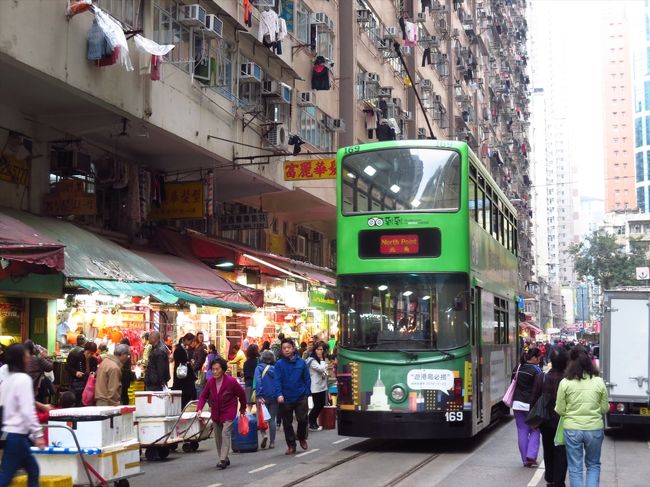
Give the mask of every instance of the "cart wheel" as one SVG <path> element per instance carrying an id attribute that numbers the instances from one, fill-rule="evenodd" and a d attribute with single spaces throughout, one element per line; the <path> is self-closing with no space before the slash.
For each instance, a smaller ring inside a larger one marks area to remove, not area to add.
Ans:
<path id="1" fill-rule="evenodd" d="M 130 487 L 130 484 L 128 480 L 126 479 L 122 479 L 115 482 L 115 487 Z"/>
<path id="2" fill-rule="evenodd" d="M 170 450 L 172 451 L 176 451 L 178 448 L 178 443 L 174 443 L 170 445 L 169 446 Z"/>
<path id="3" fill-rule="evenodd" d="M 199 448 L 199 442 L 197 441 L 192 441 L 191 443 L 190 441 L 191 450 L 193 451 L 197 451 Z"/>
<path id="4" fill-rule="evenodd" d="M 154 461 L 158 459 L 159 458 L 158 453 L 158 449 L 153 447 L 147 447 L 145 451 L 145 456 L 148 461 Z"/>
<path id="5" fill-rule="evenodd" d="M 192 451 L 191 444 L 189 443 L 183 443 L 182 448 L 183 452 L 188 453 Z"/>
<path id="6" fill-rule="evenodd" d="M 165 459 L 169 456 L 170 452 L 170 448 L 166 446 L 167 447 L 159 447 L 158 450 L 158 455 L 160 459 Z"/>

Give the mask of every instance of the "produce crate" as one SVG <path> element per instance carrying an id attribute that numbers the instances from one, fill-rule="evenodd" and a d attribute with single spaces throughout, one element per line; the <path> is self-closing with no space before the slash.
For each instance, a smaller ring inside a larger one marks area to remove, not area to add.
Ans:
<path id="1" fill-rule="evenodd" d="M 39 487 L 73 487 L 73 482 L 71 476 L 53 476 L 41 475 L 39 479 Z M 9 487 L 27 487 L 27 475 L 22 475 L 15 477 Z"/>

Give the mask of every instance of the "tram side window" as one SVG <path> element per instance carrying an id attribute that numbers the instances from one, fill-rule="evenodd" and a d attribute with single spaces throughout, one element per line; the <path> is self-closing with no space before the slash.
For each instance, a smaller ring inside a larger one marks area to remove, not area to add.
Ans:
<path id="1" fill-rule="evenodd" d="M 485 210 L 485 223 L 484 227 L 490 234 L 492 227 L 492 201 L 490 197 L 486 194 L 484 202 Z"/>
<path id="2" fill-rule="evenodd" d="M 499 344 L 504 344 L 508 343 L 509 304 L 507 300 L 495 296 L 494 301 L 494 343 Z"/>
<path id="3" fill-rule="evenodd" d="M 492 234 L 497 241 L 499 240 L 499 210 L 498 208 L 496 199 L 495 198 L 492 208 Z"/>
<path id="4" fill-rule="evenodd" d="M 478 208 L 478 222 L 481 227 L 485 228 L 485 217 L 484 212 L 485 206 L 484 201 L 485 203 L 485 194 L 482 189 L 478 189 L 478 196 L 477 200 Z"/>
<path id="5" fill-rule="evenodd" d="M 477 195 L 477 184 L 474 179 L 470 179 L 469 190 L 469 202 L 470 218 L 474 220 L 474 221 L 478 221 L 478 207 L 476 199 Z"/>
<path id="6" fill-rule="evenodd" d="M 354 211 L 354 188 L 351 184 L 346 181 L 343 181 L 343 196 L 342 200 L 343 204 L 343 212 L 350 212 Z"/>

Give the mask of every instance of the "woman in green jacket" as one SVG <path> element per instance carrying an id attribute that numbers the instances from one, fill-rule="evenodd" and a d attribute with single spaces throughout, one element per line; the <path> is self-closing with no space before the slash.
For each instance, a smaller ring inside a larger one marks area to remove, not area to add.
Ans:
<path id="1" fill-rule="evenodd" d="M 604 438 L 604 427 L 603 416 L 608 410 L 608 393 L 604 383 L 584 348 L 576 347 L 571 350 L 570 355 L 571 360 L 567 368 L 565 378 L 561 381 L 558 389 L 555 410 L 563 419 L 566 450 L 570 483 L 571 487 L 599 487 L 601 446 Z M 586 481 L 583 481 L 583 453 L 586 467 Z"/>

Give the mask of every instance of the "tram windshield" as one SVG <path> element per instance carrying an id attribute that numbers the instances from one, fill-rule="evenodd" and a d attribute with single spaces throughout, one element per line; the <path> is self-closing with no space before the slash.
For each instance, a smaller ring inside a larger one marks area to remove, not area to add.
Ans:
<path id="1" fill-rule="evenodd" d="M 467 345 L 469 338 L 468 289 L 467 275 L 460 273 L 402 273 L 396 274 L 353 275 L 339 276 L 340 308 L 342 333 L 341 344 L 347 348 L 370 350 L 447 350 Z"/>

